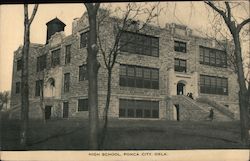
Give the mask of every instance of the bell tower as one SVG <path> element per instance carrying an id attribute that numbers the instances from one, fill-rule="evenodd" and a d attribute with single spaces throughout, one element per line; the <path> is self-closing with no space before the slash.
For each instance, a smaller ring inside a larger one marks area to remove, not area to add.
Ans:
<path id="1" fill-rule="evenodd" d="M 53 34 L 54 35 L 57 31 L 58 32 L 64 31 L 64 29 L 66 25 L 60 20 L 56 17 L 57 18 L 55 18 L 50 21 L 46 23 L 47 27 L 47 32 L 46 45 Z"/>

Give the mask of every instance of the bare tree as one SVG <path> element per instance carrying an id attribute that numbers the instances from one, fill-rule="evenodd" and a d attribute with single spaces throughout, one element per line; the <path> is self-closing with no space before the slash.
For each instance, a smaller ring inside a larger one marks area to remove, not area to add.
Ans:
<path id="1" fill-rule="evenodd" d="M 28 61 L 29 57 L 30 41 L 30 27 L 35 16 L 38 8 L 38 4 L 35 4 L 31 17 L 29 18 L 28 8 L 28 4 L 24 4 L 24 42 L 22 52 L 22 64 L 21 83 L 21 122 L 20 141 L 20 145 L 24 148 L 26 148 L 27 142 L 27 135 L 28 125 L 29 115 L 28 117 L 29 111 L 29 92 L 28 77 L 29 73 L 28 70 L 28 66 L 29 62 Z"/>
<path id="2" fill-rule="evenodd" d="M 42 122 L 44 123 L 46 122 L 45 115 L 44 99 L 44 88 L 46 84 L 46 80 L 49 78 L 47 78 L 48 74 L 48 71 L 45 69 L 47 68 L 43 69 L 42 73 L 42 77 L 41 81 L 40 79 L 41 83 L 39 83 L 40 93 L 40 98 L 39 96 L 40 102 L 39 104 L 40 108 L 40 109 L 42 113 Z M 53 86 L 54 84 L 54 82 L 50 82 L 52 83 Z"/>
<path id="3" fill-rule="evenodd" d="M 232 12 L 232 9 L 242 4 L 237 3 L 227 2 L 227 1 L 222 4 L 223 3 L 217 3 L 210 1 L 205 1 L 206 4 L 210 7 L 221 17 L 222 17 L 227 27 L 228 28 L 233 39 L 234 47 L 234 55 L 236 62 L 235 61 L 236 66 L 236 70 L 238 77 L 238 81 L 240 89 L 239 94 L 240 117 L 241 127 L 241 140 L 243 144 L 248 145 L 248 140 L 249 136 L 248 132 L 249 128 L 249 112 L 248 114 L 249 103 L 250 89 L 249 87 L 250 83 L 248 83 L 248 87 L 245 78 L 243 65 L 242 50 L 241 42 L 240 33 L 243 27 L 247 25 L 250 21 L 250 18 L 248 17 L 244 19 L 240 22 L 237 22 Z"/>
<path id="4" fill-rule="evenodd" d="M 0 92 L 0 111 L 3 110 L 4 105 L 6 105 L 6 107 L 10 99 L 10 92 L 8 91 L 2 91 L 4 92 Z"/>
<path id="5" fill-rule="evenodd" d="M 89 117 L 89 135 L 88 139 L 89 143 L 89 149 L 94 150 L 98 149 L 98 137 L 99 125 L 98 104 L 98 82 L 97 78 L 98 72 L 100 65 L 97 59 L 98 48 L 97 43 L 97 13 L 100 6 L 100 3 L 84 3 L 85 6 L 87 10 L 88 15 L 89 27 L 89 34 L 87 46 L 87 53 L 88 51 L 87 60 L 87 64 L 88 86 L 88 97 Z"/>
<path id="6" fill-rule="evenodd" d="M 146 3 L 128 3 L 123 9 L 119 8 L 115 9 L 114 13 L 121 13 L 120 18 L 113 18 L 109 16 L 112 14 L 110 9 L 105 9 L 98 17 L 98 27 L 97 36 L 100 49 L 105 67 L 107 71 L 108 78 L 107 79 L 107 89 L 106 100 L 103 117 L 104 122 L 100 136 L 101 136 L 99 144 L 99 148 L 103 148 L 106 135 L 108 127 L 108 116 L 110 104 L 111 94 L 111 89 L 112 71 L 114 66 L 117 62 L 117 58 L 120 52 L 120 49 L 129 43 L 124 41 L 122 45 L 120 42 L 123 35 L 124 31 L 131 30 L 132 28 L 132 32 L 139 32 L 145 29 L 145 27 L 151 23 L 159 14 L 161 10 L 159 7 L 159 1 L 158 3 L 154 3 L 150 5 Z M 104 23 L 110 23 L 114 23 L 114 30 L 116 31 L 106 33 L 106 36 L 101 30 Z M 109 36 L 114 39 L 111 44 L 107 45 L 105 39 Z M 143 21 L 135 21 L 141 18 L 141 17 L 145 17 Z M 137 27 L 132 27 L 136 25 Z"/>

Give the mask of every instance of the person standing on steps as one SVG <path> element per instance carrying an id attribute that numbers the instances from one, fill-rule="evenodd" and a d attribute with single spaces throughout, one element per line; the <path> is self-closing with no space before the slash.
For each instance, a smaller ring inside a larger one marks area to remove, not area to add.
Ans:
<path id="1" fill-rule="evenodd" d="M 192 100 L 193 98 L 193 97 L 192 93 L 189 93 L 189 96 Z"/>
<path id="2" fill-rule="evenodd" d="M 212 121 L 214 117 L 214 112 L 212 107 L 211 106 L 209 113 L 209 120 Z"/>

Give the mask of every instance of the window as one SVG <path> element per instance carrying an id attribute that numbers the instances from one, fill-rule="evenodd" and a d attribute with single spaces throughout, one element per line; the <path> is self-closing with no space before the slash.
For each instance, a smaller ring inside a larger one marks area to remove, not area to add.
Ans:
<path id="1" fill-rule="evenodd" d="M 42 56 L 37 57 L 37 72 L 43 71 L 46 67 L 46 55 L 42 55 Z"/>
<path id="2" fill-rule="evenodd" d="M 67 45 L 65 51 L 66 49 L 65 54 L 65 64 L 69 64 L 71 59 L 71 45 Z"/>
<path id="3" fill-rule="evenodd" d="M 174 67 L 175 71 L 180 72 L 186 72 L 187 67 L 186 66 L 186 60 L 179 59 L 175 58 Z"/>
<path id="4" fill-rule="evenodd" d="M 17 60 L 17 71 L 21 70 L 22 68 L 22 59 L 18 59 L 20 60 Z"/>
<path id="5" fill-rule="evenodd" d="M 136 66 L 130 65 L 120 65 L 120 86 L 133 87 L 142 88 L 159 89 L 159 69 L 143 67 Z"/>
<path id="6" fill-rule="evenodd" d="M 21 90 L 21 83 L 20 82 L 16 82 L 16 94 L 19 94 Z"/>
<path id="7" fill-rule="evenodd" d="M 58 49 L 53 51 L 52 52 L 52 67 L 54 67 L 58 65 L 60 65 L 60 49 Z"/>
<path id="8" fill-rule="evenodd" d="M 174 41 L 174 50 L 178 52 L 181 52 L 186 53 L 186 43 L 184 42 L 178 41 Z"/>
<path id="9" fill-rule="evenodd" d="M 88 111 L 88 99 L 78 99 L 78 111 Z"/>
<path id="10" fill-rule="evenodd" d="M 43 92 L 43 80 L 37 80 L 36 82 L 35 95 L 36 96 L 41 96 L 41 92 Z"/>
<path id="11" fill-rule="evenodd" d="M 120 99 L 119 102 L 119 117 L 124 118 L 159 118 L 159 102 L 157 101 L 138 100 L 132 100 L 124 99 Z"/>
<path id="12" fill-rule="evenodd" d="M 159 38 L 147 35 L 140 34 L 127 31 L 122 31 L 121 35 L 120 44 L 120 50 L 124 52 L 128 52 L 143 55 L 159 57 Z"/>
<path id="13" fill-rule="evenodd" d="M 84 63 L 84 65 L 79 66 L 79 81 L 82 81 L 87 80 L 87 67 Z"/>
<path id="14" fill-rule="evenodd" d="M 201 93 L 212 94 L 227 95 L 228 93 L 228 79 L 226 78 L 211 76 L 204 75 L 200 75 L 200 91 Z"/>
<path id="15" fill-rule="evenodd" d="M 81 33 L 80 36 L 80 48 L 83 48 L 87 46 L 88 32 L 89 34 L 88 30 L 87 32 Z"/>
<path id="16" fill-rule="evenodd" d="M 65 73 L 64 76 L 64 92 L 69 92 L 70 84 L 70 73 Z"/>
<path id="17" fill-rule="evenodd" d="M 212 66 L 223 67 L 227 67 L 227 59 L 226 52 L 221 50 L 214 49 L 201 46 L 200 47 L 200 64 L 203 64 Z"/>

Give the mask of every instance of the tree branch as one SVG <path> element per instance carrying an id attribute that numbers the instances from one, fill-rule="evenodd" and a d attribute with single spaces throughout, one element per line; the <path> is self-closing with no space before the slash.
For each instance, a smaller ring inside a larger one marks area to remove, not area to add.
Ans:
<path id="1" fill-rule="evenodd" d="M 99 8 L 100 6 L 100 3 L 96 3 L 95 2 L 94 7 L 96 13 Z"/>
<path id="2" fill-rule="evenodd" d="M 24 25 L 26 25 L 26 23 L 28 20 L 28 4 L 24 4 Z"/>
<path id="3" fill-rule="evenodd" d="M 84 3 L 85 6 L 87 10 L 88 11 L 92 9 L 92 5 L 89 3 Z"/>
<path id="4" fill-rule="evenodd" d="M 250 23 L 250 18 L 247 19 L 243 21 L 238 25 L 237 26 L 237 31 L 240 32 L 240 31 L 244 25 L 247 25 L 245 24 Z"/>
<path id="5" fill-rule="evenodd" d="M 227 16 L 229 21 L 231 21 L 231 15 L 232 17 L 231 12 L 230 4 L 226 1 L 225 3 L 227 10 Z"/>
<path id="6" fill-rule="evenodd" d="M 38 9 L 38 4 L 35 4 L 35 6 L 32 13 L 31 18 L 29 20 L 29 24 L 30 26 L 35 16 Z"/>
<path id="7" fill-rule="evenodd" d="M 203 1 L 217 12 L 223 17 L 226 22 L 228 19 L 225 12 L 222 10 L 218 8 L 214 5 L 215 4 L 209 1 Z"/>

